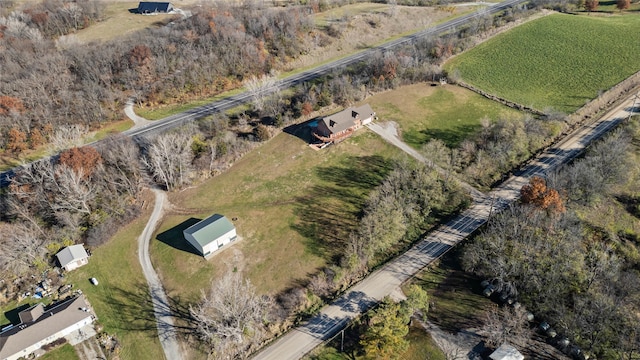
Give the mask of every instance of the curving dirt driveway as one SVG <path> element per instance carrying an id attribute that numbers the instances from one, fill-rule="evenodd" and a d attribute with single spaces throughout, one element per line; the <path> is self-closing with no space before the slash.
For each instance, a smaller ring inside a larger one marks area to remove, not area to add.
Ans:
<path id="1" fill-rule="evenodd" d="M 179 360 L 183 359 L 182 353 L 177 338 L 173 322 L 173 316 L 165 293 L 159 278 L 157 274 L 154 270 L 149 257 L 149 246 L 150 240 L 156 227 L 162 217 L 165 203 L 167 199 L 165 192 L 157 189 L 151 189 L 155 195 L 155 203 L 153 211 L 142 233 L 138 239 L 138 253 L 139 259 L 143 272 L 148 284 L 156 318 L 158 334 L 166 359 L 171 360 Z"/>
<path id="2" fill-rule="evenodd" d="M 142 117 L 137 115 L 134 110 L 134 103 L 132 99 L 128 99 L 125 105 L 124 110 L 126 116 L 134 122 L 134 124 L 133 128 L 136 128 L 141 127 L 150 123 L 150 120 L 148 120 Z"/>

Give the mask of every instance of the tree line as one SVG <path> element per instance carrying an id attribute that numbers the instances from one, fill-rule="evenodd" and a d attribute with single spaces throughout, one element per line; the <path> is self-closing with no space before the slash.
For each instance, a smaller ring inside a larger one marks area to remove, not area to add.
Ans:
<path id="1" fill-rule="evenodd" d="M 637 296 L 640 286 L 638 279 L 637 234 L 612 231 L 593 224 L 589 219 L 591 213 L 597 210 L 600 202 L 634 196 L 626 193 L 629 185 L 636 181 L 637 166 L 629 160 L 635 158 L 637 149 L 633 143 L 638 137 L 638 124 L 630 124 L 591 147 L 585 156 L 549 175 L 547 179 L 535 178 L 522 189 L 522 198 L 520 203 L 493 217 L 481 234 L 464 248 L 463 265 L 465 269 L 487 279 L 491 279 L 503 290 L 523 303 L 540 318 L 550 323 L 586 351 L 602 359 L 631 359 L 637 357 L 640 346 Z"/>
<path id="2" fill-rule="evenodd" d="M 61 126 L 82 125 L 89 129 L 119 118 L 122 106 L 128 98 L 135 98 L 139 104 L 156 105 L 184 101 L 213 94 L 239 86 L 252 77 L 267 74 L 308 51 L 314 46 L 331 46 L 330 31 L 314 27 L 312 15 L 316 8 L 310 5 L 298 5 L 285 8 L 266 8 L 250 1 L 241 6 L 218 3 L 193 9 L 193 16 L 185 19 L 176 19 L 171 26 L 146 30 L 111 42 L 80 44 L 71 36 L 54 38 L 57 32 L 49 32 L 44 28 L 60 26 L 39 26 L 31 16 L 49 7 L 62 9 L 75 6 L 75 2 L 56 2 L 52 0 L 39 7 L 12 12 L 0 18 L 0 44 L 3 49 L 0 60 L 3 71 L 0 77 L 0 129 L 0 148 L 17 156 L 28 147 L 35 148 L 50 141 L 52 130 Z M 330 103 L 346 105 L 366 97 L 368 93 L 395 87 L 402 84 L 431 80 L 441 75 L 438 65 L 442 60 L 470 45 L 470 35 L 515 19 L 519 10 L 510 10 L 494 18 L 481 19 L 461 33 L 437 38 L 424 39 L 398 50 L 379 52 L 366 62 L 346 69 L 341 69 L 311 84 L 300 85 L 290 99 L 279 93 L 267 98 L 266 106 L 260 106 L 256 115 L 274 118 L 276 126 Z M 89 23 L 102 17 L 100 10 L 86 9 L 82 13 L 92 14 Z"/>

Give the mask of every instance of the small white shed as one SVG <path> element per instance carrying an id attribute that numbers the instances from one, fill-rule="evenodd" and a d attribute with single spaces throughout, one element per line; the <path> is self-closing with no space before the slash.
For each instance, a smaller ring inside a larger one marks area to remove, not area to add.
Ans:
<path id="1" fill-rule="evenodd" d="M 227 244 L 237 239 L 236 229 L 233 224 L 225 217 L 219 214 L 215 214 L 191 226 L 183 231 L 184 238 L 205 258 L 209 258 L 215 252 Z"/>
<path id="2" fill-rule="evenodd" d="M 73 245 L 64 248 L 56 254 L 56 256 L 60 265 L 64 270 L 69 271 L 73 270 L 79 267 L 87 264 L 89 256 L 83 246 L 84 245 Z"/>

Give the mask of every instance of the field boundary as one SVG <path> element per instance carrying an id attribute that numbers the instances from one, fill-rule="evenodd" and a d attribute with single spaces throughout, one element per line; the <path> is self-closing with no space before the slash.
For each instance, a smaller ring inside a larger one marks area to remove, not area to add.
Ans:
<path id="1" fill-rule="evenodd" d="M 594 117 L 597 117 L 600 112 L 611 107 L 623 97 L 638 89 L 640 86 L 640 70 L 607 90 L 581 107 L 573 113 L 568 115 L 566 122 L 571 126 L 580 124 Z"/>
<path id="2" fill-rule="evenodd" d="M 546 116 L 545 113 L 536 109 L 508 100 L 493 94 L 489 93 L 469 84 L 462 81 L 458 81 L 454 83 L 462 87 L 472 91 L 486 98 L 500 103 L 506 106 L 513 108 L 517 110 L 526 112 L 541 116 Z"/>

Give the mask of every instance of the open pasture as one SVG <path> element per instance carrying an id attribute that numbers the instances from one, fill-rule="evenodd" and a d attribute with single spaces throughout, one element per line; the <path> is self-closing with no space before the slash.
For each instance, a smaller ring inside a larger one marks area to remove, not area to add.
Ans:
<path id="1" fill-rule="evenodd" d="M 640 43 L 635 35 L 640 31 L 640 22 L 637 15 L 632 14 L 609 16 L 598 16 L 554 14 L 524 24 L 498 36 L 451 60 L 445 67 L 449 74 L 458 74 L 464 81 L 503 98 L 544 111 L 552 109 L 570 114 L 600 93 L 640 70 Z"/>

